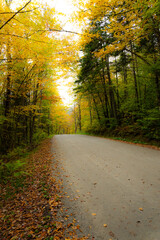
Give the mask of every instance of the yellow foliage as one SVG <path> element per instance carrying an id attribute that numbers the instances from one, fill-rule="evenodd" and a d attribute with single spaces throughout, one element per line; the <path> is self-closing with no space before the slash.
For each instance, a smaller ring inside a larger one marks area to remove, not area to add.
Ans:
<path id="1" fill-rule="evenodd" d="M 81 25 L 84 30 L 80 42 L 81 46 L 85 45 L 89 42 L 95 37 L 99 38 L 100 36 L 98 31 L 95 36 L 90 33 L 90 27 L 91 29 L 90 23 L 92 23 L 92 27 L 98 20 L 108 24 L 104 28 L 99 30 L 108 33 L 112 34 L 114 38 L 113 44 L 109 46 L 105 49 L 98 50 L 96 54 L 97 57 L 105 56 L 105 54 L 111 53 L 116 50 L 120 50 L 125 47 L 130 46 L 130 42 L 133 41 L 138 44 L 143 36 L 147 38 L 146 31 L 150 31 L 153 24 L 147 25 L 148 19 L 144 15 L 146 11 L 145 9 L 149 9 L 157 11 L 158 7 L 158 0 L 152 0 L 132 1 L 128 0 L 124 2 L 125 1 L 119 0 L 88 0 L 84 1 L 80 1 L 76 2 L 77 10 L 75 16 Z M 153 18 L 156 19 L 157 23 L 160 22 L 160 18 L 158 14 L 152 14 Z"/>

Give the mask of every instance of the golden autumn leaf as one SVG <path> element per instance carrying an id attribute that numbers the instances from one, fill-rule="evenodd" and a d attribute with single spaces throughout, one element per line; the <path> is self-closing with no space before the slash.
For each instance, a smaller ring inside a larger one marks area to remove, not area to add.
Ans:
<path id="1" fill-rule="evenodd" d="M 139 208 L 140 211 L 143 211 L 143 208 Z"/>

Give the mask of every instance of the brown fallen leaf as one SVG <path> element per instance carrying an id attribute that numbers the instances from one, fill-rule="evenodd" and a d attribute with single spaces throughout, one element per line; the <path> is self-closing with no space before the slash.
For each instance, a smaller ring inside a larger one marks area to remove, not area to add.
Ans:
<path id="1" fill-rule="evenodd" d="M 109 234 L 111 237 L 115 237 L 115 234 L 111 231 L 110 230 Z"/>
<path id="2" fill-rule="evenodd" d="M 62 192 L 63 188 L 61 185 L 63 181 L 62 180 L 58 181 L 53 176 L 53 166 L 54 168 L 56 178 L 60 172 L 59 171 L 59 166 L 57 162 L 61 159 L 54 161 L 54 167 L 53 165 L 53 158 L 50 153 L 52 142 L 48 139 L 41 144 L 41 146 L 38 151 L 28 158 L 27 162 L 28 162 L 24 170 L 29 173 L 24 181 L 25 191 L 21 191 L 21 187 L 18 192 L 15 192 L 14 188 L 8 183 L 2 187 L 2 195 L 3 211 L 1 214 L 2 223 L 1 226 L 1 239 L 26 239 L 30 238 L 39 240 L 48 239 L 54 235 L 54 240 L 65 239 L 64 231 L 68 231 L 69 226 L 76 226 L 70 229 L 70 237 L 67 237 L 66 240 L 77 239 L 76 231 L 81 229 L 79 225 L 74 225 L 77 221 L 73 219 L 73 223 L 70 224 L 69 215 L 65 215 L 69 211 L 62 206 L 60 199 L 68 196 L 67 191 L 65 196 Z M 6 186 L 14 195 L 14 199 L 6 198 Z M 57 222 L 57 211 L 58 207 L 61 212 L 62 216 L 61 222 Z M 83 240 L 88 239 L 87 237 L 83 237 L 78 240 Z M 52 213 L 53 219 L 50 217 L 50 213 Z"/>
<path id="3" fill-rule="evenodd" d="M 61 229 L 62 227 L 62 223 L 60 222 L 56 222 L 56 227 L 57 229 Z"/>
<path id="4" fill-rule="evenodd" d="M 104 227 L 107 227 L 107 224 L 103 224 Z"/>

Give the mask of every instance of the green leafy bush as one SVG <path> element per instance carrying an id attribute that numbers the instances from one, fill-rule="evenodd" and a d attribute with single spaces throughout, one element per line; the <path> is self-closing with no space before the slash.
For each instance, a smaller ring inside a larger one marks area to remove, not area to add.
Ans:
<path id="1" fill-rule="evenodd" d="M 11 161 L 6 163 L 2 160 L 0 160 L 0 179 L 4 182 L 8 181 L 9 180 L 14 177 L 18 177 L 26 173 L 23 170 L 22 172 L 22 168 L 26 163 L 23 158 L 23 160 L 21 160 Z"/>
<path id="2" fill-rule="evenodd" d="M 160 111 L 157 107 L 156 109 L 149 110 L 146 112 L 146 116 L 141 120 L 139 120 L 139 124 L 140 124 L 144 134 L 147 138 L 155 140 L 160 140 Z"/>
<path id="3" fill-rule="evenodd" d="M 33 142 L 34 144 L 38 144 L 44 139 L 48 137 L 47 133 L 45 132 L 41 129 L 37 129 L 37 130 L 33 135 Z"/>

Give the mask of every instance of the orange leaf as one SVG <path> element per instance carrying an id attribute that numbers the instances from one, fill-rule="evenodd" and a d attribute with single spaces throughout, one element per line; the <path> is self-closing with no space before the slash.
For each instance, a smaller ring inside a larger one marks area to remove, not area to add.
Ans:
<path id="1" fill-rule="evenodd" d="M 143 211 L 143 208 L 139 208 L 140 211 Z"/>
<path id="2" fill-rule="evenodd" d="M 92 213 L 92 216 L 96 216 L 96 213 Z"/>

